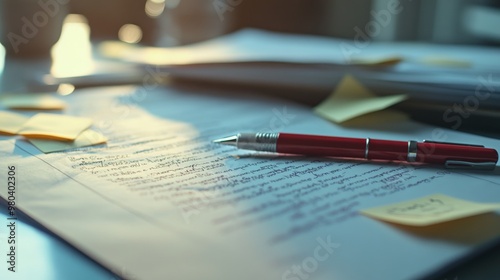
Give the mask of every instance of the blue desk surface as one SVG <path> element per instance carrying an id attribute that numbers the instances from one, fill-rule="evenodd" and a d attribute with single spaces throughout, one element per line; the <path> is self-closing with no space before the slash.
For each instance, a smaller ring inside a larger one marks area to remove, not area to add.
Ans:
<path id="1" fill-rule="evenodd" d="M 37 279 L 41 280 L 78 279 L 110 280 L 118 278 L 64 241 L 39 226 L 33 221 L 26 217 L 21 216 L 16 222 L 16 240 L 17 244 L 16 261 L 16 272 L 11 272 L 7 270 L 7 263 L 2 261 L 0 267 L 0 279 Z M 7 239 L 8 233 L 6 225 L 9 224 L 7 217 L 7 205 L 3 199 L 0 203 L 0 219 L 1 223 L 0 238 L 1 242 L 0 247 L 0 253 L 3 257 L 0 259 L 5 260 L 8 248 Z"/>

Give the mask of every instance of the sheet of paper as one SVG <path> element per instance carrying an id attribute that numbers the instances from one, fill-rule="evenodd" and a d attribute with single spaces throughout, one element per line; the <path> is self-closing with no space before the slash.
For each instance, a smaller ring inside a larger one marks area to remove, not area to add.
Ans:
<path id="1" fill-rule="evenodd" d="M 110 138 L 106 146 L 93 146 L 62 153 L 43 154 L 25 140 L 0 141 L 0 169 L 7 170 L 6 163 L 17 167 L 19 206 L 31 216 L 112 271 L 125 278 L 150 279 L 302 279 L 370 279 L 375 275 L 382 279 L 405 279 L 422 278 L 472 253 L 478 248 L 500 236 L 500 224 L 498 214 L 469 222 L 468 226 L 433 232 L 407 231 L 360 215 L 359 210 L 428 195 L 438 192 L 462 199 L 466 198 L 481 203 L 494 203 L 500 192 L 498 174 L 452 171 L 434 167 L 384 164 L 374 162 L 283 156 L 248 152 L 213 144 L 211 140 L 242 131 L 275 131 L 402 140 L 415 139 L 449 140 L 477 143 L 500 149 L 498 141 L 426 126 L 406 121 L 375 129 L 354 129 L 337 126 L 312 114 L 309 109 L 278 100 L 262 99 L 253 93 L 217 92 L 163 88 L 151 90 L 122 87 L 83 91 L 70 95 L 70 113 L 102 120 L 94 128 Z M 6 172 L 0 172 L 0 180 L 6 181 Z M 8 190 L 0 187 L 0 194 L 5 197 Z M 380 269 L 390 262 L 394 269 Z"/>
<path id="2" fill-rule="evenodd" d="M 500 203 L 495 204 L 491 203 L 477 203 L 459 199 L 440 194 L 436 194 L 408 201 L 362 210 L 361 213 L 382 220 L 402 224 L 416 226 L 426 226 L 482 214 L 490 212 L 500 208 Z"/>
<path id="3" fill-rule="evenodd" d="M 49 153 L 54 152 L 63 151 L 76 148 L 84 147 L 106 143 L 107 139 L 104 135 L 91 129 L 87 129 L 80 134 L 78 136 L 74 141 L 58 141 L 54 140 L 34 139 L 29 139 L 30 142 L 40 150 L 45 153 Z"/>
<path id="4" fill-rule="evenodd" d="M 325 100 L 314 108 L 314 111 L 319 115 L 329 120 L 339 123 L 370 113 L 385 109 L 402 101 L 408 98 L 403 94 L 399 95 L 383 96 L 384 97 L 377 96 L 371 92 L 352 77 L 348 75 L 342 79 L 332 94 Z"/>
<path id="5" fill-rule="evenodd" d="M 409 61 L 418 61 L 426 57 L 452 58 L 458 60 L 474 62 L 472 67 L 475 71 L 486 68 L 494 72 L 498 68 L 494 61 L 500 60 L 500 53 L 496 48 L 442 45 L 438 44 L 415 43 L 373 42 L 362 48 L 357 47 L 358 42 L 343 39 L 318 36 L 280 33 L 254 29 L 243 29 L 243 30 L 203 42 L 181 47 L 158 48 L 144 47 L 137 47 L 129 44 L 118 42 L 104 42 L 99 49 L 103 55 L 124 60 L 142 63 L 172 65 L 261 61 L 296 63 L 317 63 L 348 64 L 355 59 L 372 60 L 376 58 L 402 58 Z M 434 76 L 436 80 L 441 79 Z"/>
<path id="6" fill-rule="evenodd" d="M 15 94 L 12 93 L 4 95 L 0 98 L 0 104 L 7 108 L 13 109 L 28 110 L 60 110 L 64 109 L 66 105 L 65 102 L 49 94 L 45 94 L 41 93 L 39 94 L 25 94 L 21 93 Z"/>
<path id="7" fill-rule="evenodd" d="M 92 119 L 67 115 L 52 114 L 42 113 L 38 113 L 32 117 L 26 122 L 18 133 L 28 138 L 33 138 L 53 140 L 63 140 L 71 141 L 76 139 L 81 133 L 92 125 Z"/>
<path id="8" fill-rule="evenodd" d="M 404 60 L 404 58 L 395 56 L 391 56 L 393 57 L 363 57 L 365 58 L 357 57 L 353 58 L 350 60 L 350 64 L 354 65 L 375 66 L 392 66 L 396 65 Z"/>
<path id="9" fill-rule="evenodd" d="M 23 115 L 11 112 L 5 111 L 0 111 L 0 133 L 5 134 L 13 135 L 18 133 L 22 127 L 28 120 L 29 118 Z"/>
<path id="10" fill-rule="evenodd" d="M 433 56 L 429 56 L 422 59 L 422 63 L 430 65 L 445 67 L 456 68 L 468 68 L 472 66 L 474 64 L 469 61 L 453 58 L 445 57 Z"/>
<path id="11" fill-rule="evenodd" d="M 419 43 L 371 42 L 362 48 L 358 48 L 359 42 L 334 38 L 307 35 L 285 34 L 253 29 L 246 29 L 231 34 L 192 45 L 168 48 L 145 48 L 117 42 L 106 42 L 101 49 L 104 54 L 123 61 L 151 64 L 156 65 L 145 70 L 150 75 L 152 69 L 156 69 L 154 73 L 162 77 L 209 81 L 215 83 L 238 84 L 282 90 L 288 94 L 293 90 L 302 95 L 306 91 L 323 97 L 324 92 L 330 90 L 336 79 L 348 73 L 352 73 L 368 87 L 380 93 L 404 93 L 415 99 L 429 103 L 460 104 L 479 88 L 492 93 L 497 82 L 494 77 L 500 75 L 496 61 L 500 61 L 500 52 L 498 48 L 459 46 Z M 488 97 L 488 102 L 482 102 L 480 110 L 498 110 L 500 106 L 500 98 L 495 93 Z M 438 57 L 432 65 L 422 63 L 426 57 Z M 352 65 L 357 60 L 369 67 Z M 379 67 L 385 63 L 393 67 Z M 466 68 L 463 62 L 471 62 Z M 165 68 L 156 68 L 159 63 Z M 442 66 L 447 67 L 436 67 L 436 62 Z"/>
<path id="12" fill-rule="evenodd" d="M 269 32 L 252 29 L 245 30 L 203 42 L 192 44 L 187 46 L 162 48 L 154 47 L 138 47 L 118 42 L 105 42 L 100 45 L 99 50 L 105 56 L 141 63 L 167 65 L 178 65 L 212 63 L 244 62 L 253 61 L 270 61 L 308 63 L 326 63 L 345 64 L 349 60 L 343 55 L 341 44 L 342 40 L 335 40 L 335 44 L 331 44 L 331 40 L 321 37 L 307 36 L 298 41 L 296 37 L 283 34 Z"/>

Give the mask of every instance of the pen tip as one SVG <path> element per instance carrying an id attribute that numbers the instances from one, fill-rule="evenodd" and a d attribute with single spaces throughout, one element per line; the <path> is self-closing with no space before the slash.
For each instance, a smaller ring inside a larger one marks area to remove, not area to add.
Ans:
<path id="1" fill-rule="evenodd" d="M 237 144 L 238 139 L 237 136 L 230 136 L 228 137 L 222 138 L 214 140 L 213 139 L 213 143 L 215 143 L 225 145 L 236 146 Z"/>

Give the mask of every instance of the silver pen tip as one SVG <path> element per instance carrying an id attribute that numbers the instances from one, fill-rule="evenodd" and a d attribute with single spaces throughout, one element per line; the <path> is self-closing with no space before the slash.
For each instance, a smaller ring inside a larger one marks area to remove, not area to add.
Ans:
<path id="1" fill-rule="evenodd" d="M 222 138 L 214 140 L 212 141 L 215 143 L 224 145 L 237 146 L 238 138 L 237 136 L 230 136 L 228 137 Z"/>

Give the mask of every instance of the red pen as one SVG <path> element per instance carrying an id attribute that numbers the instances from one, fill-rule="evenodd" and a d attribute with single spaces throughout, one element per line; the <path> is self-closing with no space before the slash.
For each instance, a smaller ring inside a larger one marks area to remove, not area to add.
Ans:
<path id="1" fill-rule="evenodd" d="M 439 164 L 449 168 L 494 169 L 498 160 L 498 154 L 496 150 L 482 146 L 456 143 L 425 141 L 421 142 L 413 141 L 399 141 L 364 138 L 354 138 L 312 135 L 281 133 L 241 133 L 237 135 L 214 140 L 215 143 L 234 146 L 240 149 L 292 154 L 373 160 L 397 161 L 435 164 Z"/>

